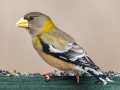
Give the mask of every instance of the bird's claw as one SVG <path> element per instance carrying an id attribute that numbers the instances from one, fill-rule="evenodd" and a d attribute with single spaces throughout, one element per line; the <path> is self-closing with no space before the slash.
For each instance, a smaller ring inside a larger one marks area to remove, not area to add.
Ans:
<path id="1" fill-rule="evenodd" d="M 43 72 L 43 74 L 40 74 L 46 77 L 46 80 L 44 81 L 48 82 L 50 80 L 50 76 L 48 76 L 54 72 L 52 71 L 45 71 L 47 72 Z"/>
<path id="2" fill-rule="evenodd" d="M 48 75 L 43 75 L 47 78 L 45 80 L 47 83 L 50 79 L 50 76 Z"/>

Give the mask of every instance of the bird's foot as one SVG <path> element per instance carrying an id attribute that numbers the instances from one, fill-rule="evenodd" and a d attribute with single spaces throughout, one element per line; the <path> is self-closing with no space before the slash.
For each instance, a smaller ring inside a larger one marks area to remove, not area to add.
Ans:
<path id="1" fill-rule="evenodd" d="M 77 83 L 81 82 L 80 81 L 79 76 L 80 76 L 80 72 L 79 71 L 76 75 Z"/>
<path id="2" fill-rule="evenodd" d="M 40 74 L 46 77 L 46 80 L 44 81 L 49 81 L 50 80 L 50 76 L 49 75 L 54 73 L 56 71 L 52 70 L 50 71 L 46 71 L 42 73 L 44 74 Z"/>

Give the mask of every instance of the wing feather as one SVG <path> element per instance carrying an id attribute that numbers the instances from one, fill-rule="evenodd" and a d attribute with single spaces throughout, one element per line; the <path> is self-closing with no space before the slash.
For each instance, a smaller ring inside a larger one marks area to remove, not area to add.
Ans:
<path id="1" fill-rule="evenodd" d="M 95 64 L 90 58 L 87 54 L 82 48 L 82 47 L 79 46 L 75 43 L 67 43 L 69 44 L 65 47 L 67 48 L 62 50 L 55 48 L 55 46 L 53 44 L 51 45 L 44 43 L 41 39 L 40 41 L 43 47 L 42 48 L 43 52 L 44 52 L 53 56 L 57 58 L 65 61 L 71 63 L 75 64 L 75 69 L 79 71 L 87 72 L 94 76 L 99 80 L 97 81 L 101 81 L 104 85 L 108 82 L 106 81 L 114 82 L 108 78 L 105 74 L 103 74 L 99 67 L 96 65 Z"/>
<path id="2" fill-rule="evenodd" d="M 79 46 L 75 43 L 69 43 L 66 48 L 65 50 L 61 51 L 57 49 L 52 45 L 49 45 L 45 43 L 40 39 L 40 41 L 43 47 L 43 51 L 46 53 L 50 54 L 55 57 L 68 62 L 73 63 L 77 65 L 84 66 L 85 67 L 86 66 L 92 68 L 99 69 L 99 67 L 95 65 L 95 63 L 91 60 L 83 49 L 83 48 Z"/>

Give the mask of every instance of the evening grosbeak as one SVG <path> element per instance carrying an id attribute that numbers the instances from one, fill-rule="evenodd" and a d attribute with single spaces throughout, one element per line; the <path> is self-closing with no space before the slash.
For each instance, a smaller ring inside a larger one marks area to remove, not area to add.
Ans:
<path id="1" fill-rule="evenodd" d="M 63 31 L 61 30 L 57 27 L 55 25 L 49 17 L 49 16 L 46 15 L 42 13 L 38 12 L 30 12 L 23 16 L 16 24 L 17 27 L 24 28 L 28 31 L 32 39 L 32 42 L 33 46 L 38 53 L 46 63 L 47 63 L 53 67 L 58 69 L 64 71 L 72 73 L 76 73 L 77 82 L 79 82 L 79 72 L 81 71 L 89 73 L 94 76 L 100 81 L 104 84 L 108 83 L 106 82 L 108 81 L 113 82 L 113 81 L 109 79 L 106 75 L 102 73 L 99 67 L 94 63 L 83 49 L 82 47 L 78 45 L 74 39 L 69 35 Z M 53 72 L 52 71 L 46 72 L 45 72 L 42 74 L 46 76 L 48 80 L 50 79 L 49 74 Z"/>

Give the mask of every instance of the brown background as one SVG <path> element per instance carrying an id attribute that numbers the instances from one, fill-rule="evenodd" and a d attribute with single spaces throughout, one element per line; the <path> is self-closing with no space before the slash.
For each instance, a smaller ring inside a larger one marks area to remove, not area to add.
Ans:
<path id="1" fill-rule="evenodd" d="M 120 70 L 120 0 L 18 0 L 0 0 L 0 69 L 11 70 L 17 69 L 16 70 L 18 71 L 23 72 L 42 72 L 45 70 L 51 70 L 52 68 L 41 59 L 37 53 L 33 48 L 31 43 L 31 39 L 28 33 L 25 29 L 22 29 L 15 27 L 15 23 L 25 14 L 32 11 L 36 11 L 44 13 L 50 16 L 56 25 L 57 26 L 61 29 L 73 36 L 76 40 L 86 51 L 96 64 L 102 68 L 100 69 L 107 70 L 112 70 L 116 71 Z"/>

